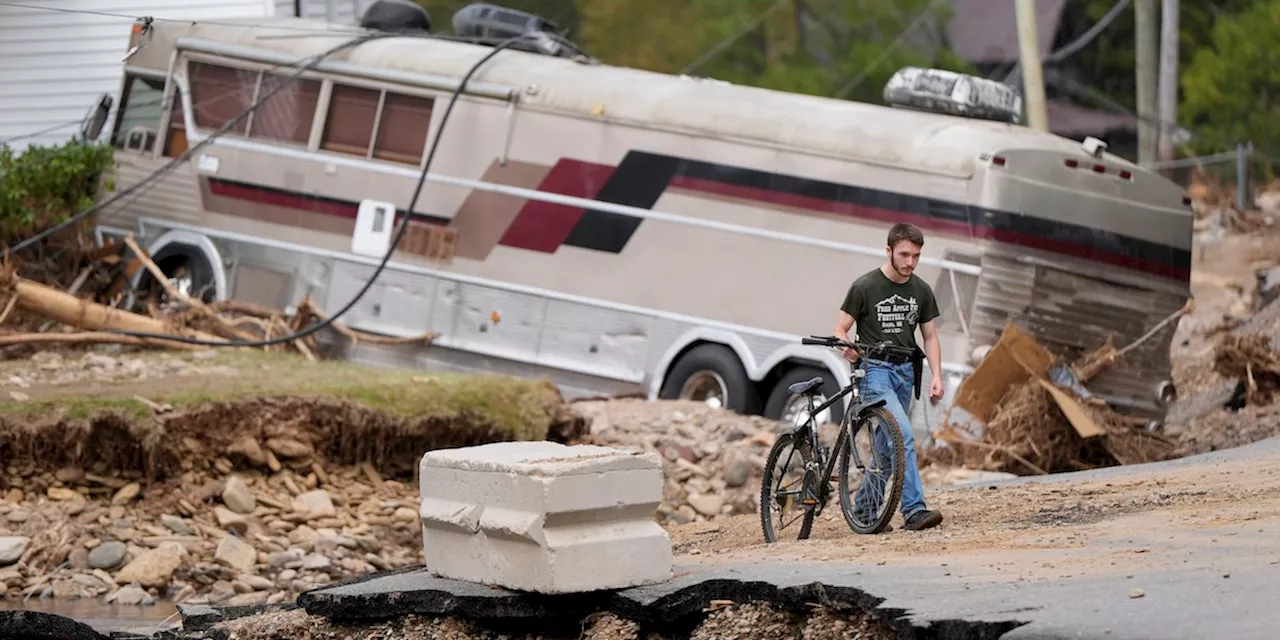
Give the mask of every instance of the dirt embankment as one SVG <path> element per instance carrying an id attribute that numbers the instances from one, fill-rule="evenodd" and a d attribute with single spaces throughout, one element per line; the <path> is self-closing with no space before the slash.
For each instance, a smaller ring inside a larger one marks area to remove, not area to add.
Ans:
<path id="1" fill-rule="evenodd" d="M 569 411 L 551 383 L 498 377 L 425 376 L 340 363 L 307 363 L 298 358 L 256 352 L 201 354 L 43 355 L 32 360 L 0 363 L 0 381 L 10 398 L 0 414 L 0 593 L 68 598 L 107 596 L 107 600 L 127 604 L 170 598 L 183 602 L 250 604 L 288 600 L 301 591 L 342 578 L 421 562 L 415 478 L 417 460 L 425 450 L 505 440 L 569 440 L 579 435 L 586 422 Z"/>

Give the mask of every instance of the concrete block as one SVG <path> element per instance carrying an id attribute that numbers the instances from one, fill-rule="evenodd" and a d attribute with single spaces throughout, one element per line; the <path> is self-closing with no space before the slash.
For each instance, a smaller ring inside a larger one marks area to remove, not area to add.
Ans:
<path id="1" fill-rule="evenodd" d="M 662 582 L 671 578 L 672 552 L 668 533 L 651 518 L 661 501 L 664 482 L 660 457 L 655 454 L 584 445 L 568 446 L 551 442 L 509 442 L 428 452 L 420 461 L 421 521 L 426 569 L 437 576 L 538 593 L 564 593 L 616 589 Z"/>

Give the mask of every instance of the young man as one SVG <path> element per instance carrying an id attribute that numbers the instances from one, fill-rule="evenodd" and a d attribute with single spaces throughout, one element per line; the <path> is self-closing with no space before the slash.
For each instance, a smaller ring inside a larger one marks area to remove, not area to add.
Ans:
<path id="1" fill-rule="evenodd" d="M 926 509 L 913 436 L 908 414 L 913 395 L 918 396 L 920 353 L 914 335 L 917 325 L 921 330 L 932 377 L 929 394 L 934 403 L 943 396 L 940 346 L 934 323 L 939 313 L 931 287 L 914 273 L 925 241 L 919 227 L 909 223 L 897 223 L 889 230 L 886 252 L 889 261 L 853 281 L 839 312 L 833 335 L 838 338 L 851 341 L 848 336 L 856 321 L 856 332 L 861 342 L 877 343 L 885 340 L 916 352 L 916 358 L 897 362 L 869 359 L 860 389 L 866 401 L 885 398 L 886 407 L 897 420 L 902 432 L 906 455 L 901 505 L 905 530 L 920 530 L 933 527 L 943 522 L 941 513 Z M 855 504 L 862 507 L 869 485 L 874 485 L 882 496 L 884 477 L 868 477 L 855 495 Z M 877 438 L 876 450 L 886 457 L 890 450 L 888 438 Z M 861 354 L 846 348 L 844 355 L 851 362 L 856 362 Z"/>

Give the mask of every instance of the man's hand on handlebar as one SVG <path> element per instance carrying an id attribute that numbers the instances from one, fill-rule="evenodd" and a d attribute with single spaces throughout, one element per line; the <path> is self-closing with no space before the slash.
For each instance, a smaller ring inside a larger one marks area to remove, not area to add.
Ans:
<path id="1" fill-rule="evenodd" d="M 856 363 L 861 356 L 861 354 L 856 350 L 851 348 L 842 348 L 842 352 L 846 360 L 852 363 Z"/>

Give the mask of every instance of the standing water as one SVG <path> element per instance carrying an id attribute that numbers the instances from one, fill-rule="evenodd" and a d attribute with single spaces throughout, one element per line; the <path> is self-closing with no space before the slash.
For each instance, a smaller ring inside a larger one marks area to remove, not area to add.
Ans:
<path id="1" fill-rule="evenodd" d="M 24 610 L 52 614 L 70 618 L 88 625 L 101 634 L 107 635 L 114 631 L 122 631 L 145 635 L 153 634 L 163 630 L 177 628 L 180 620 L 176 607 L 169 601 L 158 601 L 152 605 L 124 605 L 112 603 L 102 603 L 93 598 L 57 600 L 34 597 L 26 599 L 0 597 L 0 611 L 13 611 Z"/>

